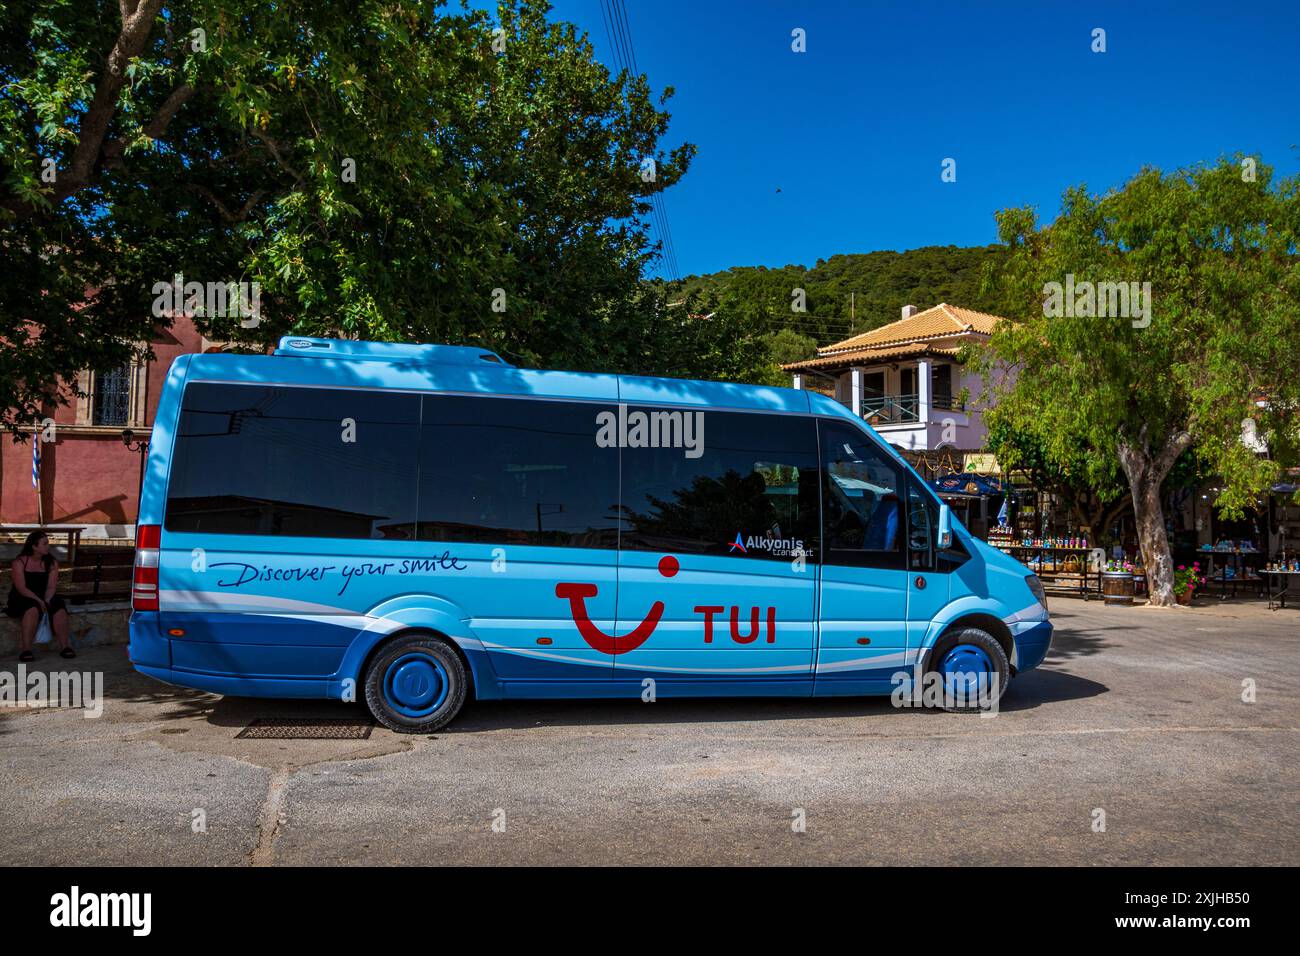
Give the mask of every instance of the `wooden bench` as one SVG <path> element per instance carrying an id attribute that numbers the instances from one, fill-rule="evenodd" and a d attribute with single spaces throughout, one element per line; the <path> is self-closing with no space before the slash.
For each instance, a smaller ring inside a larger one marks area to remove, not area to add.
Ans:
<path id="1" fill-rule="evenodd" d="M 62 556 L 55 554 L 61 561 L 59 591 L 71 605 L 108 600 L 130 598 L 135 549 L 129 547 L 84 545 L 79 547 L 70 568 Z M 0 600 L 5 600 L 12 585 L 11 556 L 0 567 Z"/>

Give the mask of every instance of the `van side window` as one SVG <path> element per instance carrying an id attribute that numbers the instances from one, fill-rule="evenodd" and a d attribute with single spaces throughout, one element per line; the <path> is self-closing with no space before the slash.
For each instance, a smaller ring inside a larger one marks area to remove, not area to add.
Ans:
<path id="1" fill-rule="evenodd" d="M 937 562 L 935 543 L 938 520 L 937 509 L 932 499 L 919 488 L 915 477 L 909 476 L 908 483 L 908 539 L 909 567 L 913 570 L 935 570 Z"/>
<path id="2" fill-rule="evenodd" d="M 419 437 L 419 395 L 375 391 L 194 382 L 185 389 L 170 475 L 165 522 L 168 531 L 315 537 L 412 539 L 415 531 L 416 444 Z"/>
<path id="3" fill-rule="evenodd" d="M 903 540 L 906 532 L 901 508 L 902 470 L 864 434 L 850 425 L 823 419 L 819 425 L 823 473 L 823 529 L 825 545 L 824 560 L 830 564 L 904 568 Z"/>
<path id="4" fill-rule="evenodd" d="M 818 505 L 816 427 L 814 419 L 796 416 L 628 406 L 628 440 L 622 454 L 622 549 L 707 554 L 755 560 L 793 561 L 801 551 L 807 562 L 817 561 Z"/>
<path id="5" fill-rule="evenodd" d="M 425 395 L 420 451 L 419 538 L 423 540 L 616 549 L 617 543 L 618 447 L 601 447 L 596 441 L 599 413 L 615 411 L 602 404 L 529 399 Z"/>

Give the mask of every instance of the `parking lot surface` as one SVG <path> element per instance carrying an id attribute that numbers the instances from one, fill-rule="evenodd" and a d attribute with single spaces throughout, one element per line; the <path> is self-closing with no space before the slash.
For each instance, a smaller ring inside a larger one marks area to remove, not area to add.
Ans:
<path id="1" fill-rule="evenodd" d="M 361 706 L 224 698 L 165 686 L 133 672 L 121 646 L 89 649 L 74 663 L 104 674 L 104 716 L 87 720 L 79 709 L 0 709 L 0 863 L 9 864 L 677 864 L 1284 864 L 1300 860 L 1300 611 L 1236 602 L 1188 609 L 1108 608 L 1097 602 L 1055 599 L 1055 645 L 1044 666 L 1014 680 L 997 717 L 895 709 L 887 699 L 575 701 L 470 704 L 453 724 L 433 736 L 401 736 L 377 727 L 363 740 L 260 740 L 235 737 L 256 717 L 365 717 Z M 35 666 L 56 671 L 63 662 L 48 653 Z"/>

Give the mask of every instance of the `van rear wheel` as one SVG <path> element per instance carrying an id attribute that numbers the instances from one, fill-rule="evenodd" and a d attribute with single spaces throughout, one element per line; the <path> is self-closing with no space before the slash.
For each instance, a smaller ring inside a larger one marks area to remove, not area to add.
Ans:
<path id="1" fill-rule="evenodd" d="M 997 702 L 1006 691 L 1011 677 L 1010 662 L 1001 644 L 986 631 L 975 627 L 962 627 L 944 634 L 937 643 L 930 657 L 929 672 L 937 676 L 942 694 L 941 708 L 950 712 L 977 712 L 988 709 L 990 701 Z"/>
<path id="2" fill-rule="evenodd" d="M 368 668 L 365 680 L 365 696 L 370 711 L 381 724 L 398 733 L 428 733 L 439 729 L 451 721 L 463 707 L 469 680 L 460 657 L 444 640 L 420 635 L 397 637 L 381 648 Z"/>

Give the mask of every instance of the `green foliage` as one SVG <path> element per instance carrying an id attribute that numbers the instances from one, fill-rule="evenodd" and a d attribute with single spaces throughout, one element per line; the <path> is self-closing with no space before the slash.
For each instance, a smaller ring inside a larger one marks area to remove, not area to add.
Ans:
<path id="1" fill-rule="evenodd" d="M 1272 184 L 1272 169 L 1260 163 L 1253 182 L 1238 161 L 1226 160 L 1169 174 L 1146 168 L 1119 189 L 1094 197 L 1082 186 L 1066 191 L 1061 217 L 1040 229 L 1032 209 L 1005 210 L 997 215 L 1002 239 L 1012 250 L 998 293 L 1015 305 L 986 352 L 986 369 L 1000 364 L 1017 372 L 991 394 L 1000 419 L 1037 437 L 1048 460 L 1063 469 L 1078 468 L 1100 481 L 1121 467 L 1133 497 L 1144 551 L 1168 564 L 1158 490 L 1182 453 L 1191 448 L 1203 471 L 1223 477 L 1218 504 L 1230 514 L 1252 504 L 1287 465 L 1298 461 L 1296 411 L 1300 404 L 1300 261 L 1296 254 L 1300 215 L 1296 180 Z M 1076 282 L 1151 283 L 1151 315 L 1114 318 L 1051 316 L 1045 304 L 1049 283 L 1065 283 L 1069 274 Z M 1241 441 L 1245 422 L 1268 441 L 1269 453 L 1263 456 Z M 1158 559 L 1154 582 L 1162 585 L 1166 570 Z"/>
<path id="2" fill-rule="evenodd" d="M 785 329 L 814 339 L 821 346 L 899 319 L 902 305 L 912 304 L 924 309 L 945 302 L 983 311 L 994 311 L 998 295 L 983 288 L 984 271 L 1000 266 L 1006 251 L 998 246 L 968 248 L 948 246 L 920 248 L 903 252 L 882 251 L 865 254 L 843 254 L 819 261 L 811 268 L 789 265 L 780 268 L 738 267 L 723 272 L 683 279 L 685 291 L 716 295 L 721 308 L 740 312 L 754 329 L 772 334 Z M 792 290 L 803 289 L 806 294 L 806 312 L 792 312 Z"/>
<path id="3" fill-rule="evenodd" d="M 0 400 L 4 425 L 33 420 L 52 383 L 122 360 L 134 342 L 152 337 L 154 286 L 180 272 L 189 281 L 259 281 L 264 321 L 253 329 L 225 316 L 199 320 L 208 336 L 262 347 L 285 332 L 484 345 L 525 364 L 697 375 L 751 375 L 763 351 L 726 318 L 702 323 L 668 309 L 662 284 L 642 282 L 643 268 L 655 253 L 646 228 L 650 197 L 676 183 L 690 166 L 694 146 L 661 147 L 671 89 L 653 95 L 644 77 L 611 76 L 572 24 L 549 22 L 544 5 L 506 2 L 497 15 L 407 0 L 328 4 L 297 0 L 195 0 L 191 3 L 0 0 Z M 54 160 L 55 182 L 41 178 L 45 158 Z M 653 179 L 641 174 L 647 158 L 656 161 Z"/>
<path id="4" fill-rule="evenodd" d="M 1004 472 L 1019 471 L 1025 473 L 1036 487 L 1066 495 L 1093 494 L 1104 504 L 1120 497 L 1125 491 L 1124 478 L 1114 455 L 1095 454 L 1079 439 L 1061 441 L 1043 426 L 1041 419 L 1016 419 L 1011 408 L 999 405 L 983 412 L 988 431 L 985 447 L 996 456 Z"/>
<path id="5" fill-rule="evenodd" d="M 1109 534 L 1116 520 L 1129 506 L 1123 475 L 1115 456 L 1093 455 L 1081 441 L 1061 443 L 1055 453 L 1049 450 L 1051 436 L 1043 433 L 1039 419 L 1017 420 L 1000 406 L 985 410 L 984 416 L 988 429 L 986 448 L 996 456 L 1004 474 L 1021 473 L 1034 488 L 1055 494 L 1071 511 L 1075 525 L 1092 529 L 1093 541 L 1101 543 Z"/>

